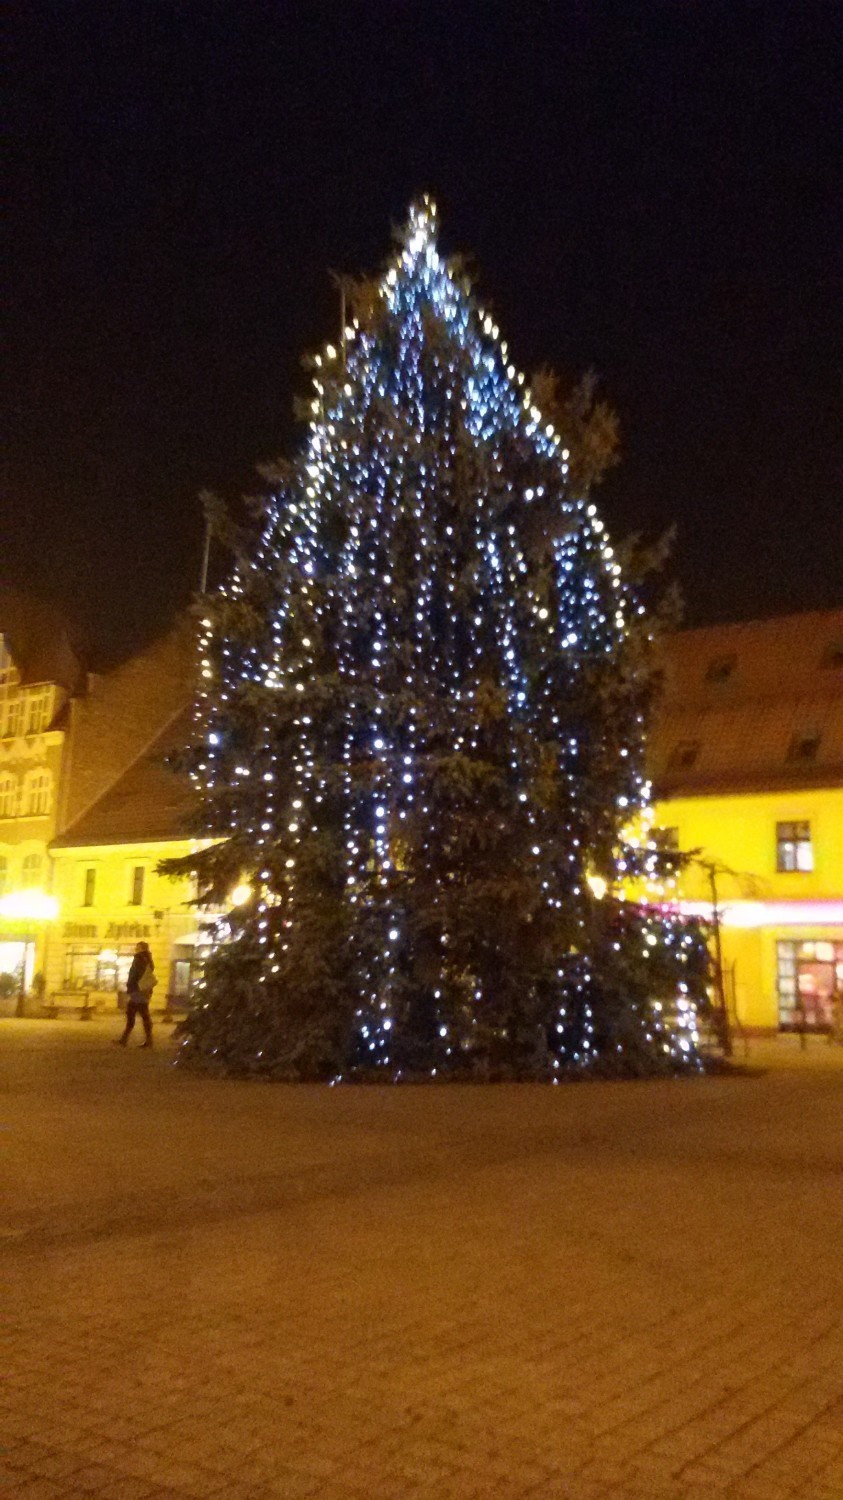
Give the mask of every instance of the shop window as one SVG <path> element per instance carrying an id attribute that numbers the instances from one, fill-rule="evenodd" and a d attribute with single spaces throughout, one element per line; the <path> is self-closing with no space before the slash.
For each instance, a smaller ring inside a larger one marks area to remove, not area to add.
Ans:
<path id="1" fill-rule="evenodd" d="M 788 763 L 812 763 L 816 761 L 821 739 L 820 733 L 797 733 L 791 739 L 786 758 Z"/>
<path id="2" fill-rule="evenodd" d="M 814 869 L 810 822 L 805 821 L 781 822 L 776 824 L 776 868 L 779 873 L 810 872 Z"/>
<path id="3" fill-rule="evenodd" d="M 142 905 L 144 899 L 145 877 L 146 871 L 145 866 L 133 866 L 131 874 L 130 897 L 130 904 L 135 905 Z"/>
<path id="4" fill-rule="evenodd" d="M 51 796 L 51 776 L 49 771 L 43 769 L 31 772 L 27 775 L 24 786 L 23 812 L 25 816 L 37 816 L 44 815 L 49 812 Z"/>
<path id="5" fill-rule="evenodd" d="M 779 1027 L 783 1030 L 828 1031 L 832 1021 L 831 999 L 836 985 L 843 986 L 843 941 L 799 941 L 787 940 L 777 942 L 777 976 Z"/>
<path id="6" fill-rule="evenodd" d="M 6 893 L 8 883 L 8 859 L 4 856 L 0 856 L 0 898 Z"/>
<path id="7" fill-rule="evenodd" d="M 114 993 L 125 988 L 134 950 L 122 951 L 89 946 L 85 947 L 72 946 L 66 951 L 64 985 L 68 989 L 83 989 Z"/>
<path id="8" fill-rule="evenodd" d="M 10 818 L 15 816 L 17 811 L 18 789 L 17 779 L 11 774 L 0 775 L 0 818 Z"/>
<path id="9" fill-rule="evenodd" d="M 22 865 L 22 887 L 28 889 L 40 886 L 42 880 L 43 862 L 43 856 L 39 853 L 30 853 L 24 857 Z"/>
<path id="10" fill-rule="evenodd" d="M 50 702 L 51 694 L 49 690 L 45 690 L 29 695 L 27 705 L 28 710 L 27 719 L 27 733 L 31 735 L 42 733 L 46 730 L 50 717 Z"/>
<path id="11" fill-rule="evenodd" d="M 85 869 L 84 878 L 83 905 L 87 907 L 91 907 L 95 904 L 96 882 L 96 876 L 97 872 L 95 867 L 89 867 Z"/>
<path id="12" fill-rule="evenodd" d="M 5 737 L 16 738 L 24 734 L 26 704 L 24 697 L 16 697 L 9 700 L 6 707 L 6 717 L 4 731 Z"/>
<path id="13" fill-rule="evenodd" d="M 705 676 L 706 682 L 717 684 L 727 683 L 733 675 L 737 666 L 737 658 L 736 654 L 732 654 L 713 658 L 709 663 Z"/>
<path id="14" fill-rule="evenodd" d="M 699 740 L 686 740 L 678 742 L 671 753 L 668 763 L 669 769 L 688 769 L 694 766 L 698 758 L 701 746 Z"/>
<path id="15" fill-rule="evenodd" d="M 174 947 L 170 973 L 169 1000 L 186 1007 L 193 997 L 197 983 L 201 977 L 209 949 L 206 945 L 181 943 Z"/>

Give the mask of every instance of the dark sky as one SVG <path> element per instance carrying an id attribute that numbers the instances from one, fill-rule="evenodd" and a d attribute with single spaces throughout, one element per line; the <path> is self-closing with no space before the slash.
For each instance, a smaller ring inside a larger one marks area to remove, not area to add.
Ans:
<path id="1" fill-rule="evenodd" d="M 593 366 L 621 416 L 625 460 L 597 497 L 613 532 L 679 526 L 673 565 L 695 622 L 843 603 L 843 259 L 843 3 L 718 0 L 403 3 L 107 0 L 20 1 L 13 10 L 12 187 L 7 473 L 0 532 L 0 577 L 49 592 L 69 606 L 102 658 L 150 636 L 196 587 L 201 547 L 198 489 L 254 490 L 254 465 L 293 445 L 292 396 L 304 386 L 298 357 L 334 333 L 338 312 L 327 269 L 375 270 L 412 195 L 427 189 L 438 199 L 445 249 L 472 252 L 484 303 L 493 306 L 518 363 L 528 370 L 545 361 L 572 375 Z"/>

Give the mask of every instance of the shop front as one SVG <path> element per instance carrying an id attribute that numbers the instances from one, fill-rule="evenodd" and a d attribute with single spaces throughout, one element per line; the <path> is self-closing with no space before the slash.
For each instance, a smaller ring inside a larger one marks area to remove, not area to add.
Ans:
<path id="1" fill-rule="evenodd" d="M 778 1015 L 779 1030 L 786 1031 L 828 1032 L 832 1025 L 832 1010 L 835 991 L 843 994 L 843 938 L 803 938 L 787 937 L 778 939 L 776 944 Z"/>

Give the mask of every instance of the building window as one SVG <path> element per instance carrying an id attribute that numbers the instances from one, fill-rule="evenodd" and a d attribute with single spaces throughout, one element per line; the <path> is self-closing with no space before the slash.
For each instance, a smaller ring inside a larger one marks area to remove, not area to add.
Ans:
<path id="1" fill-rule="evenodd" d="M 778 872 L 786 873 L 797 872 L 810 872 L 814 869 L 810 822 L 806 821 L 780 822 L 776 824 L 776 867 Z"/>
<path id="2" fill-rule="evenodd" d="M 142 905 L 144 896 L 145 876 L 146 871 L 144 866 L 136 866 L 132 868 L 130 904 L 135 905 Z"/>
<path id="3" fill-rule="evenodd" d="M 16 778 L 8 773 L 0 777 L 0 818 L 10 818 L 15 816 L 17 811 L 17 797 L 18 787 Z"/>
<path id="4" fill-rule="evenodd" d="M 668 763 L 669 769 L 688 769 L 694 766 L 698 758 L 701 746 L 698 740 L 679 741 L 671 753 Z"/>
<path id="5" fill-rule="evenodd" d="M 8 861 L 6 856 L 0 856 L 0 898 L 6 893 L 8 880 Z"/>
<path id="6" fill-rule="evenodd" d="M 827 1031 L 832 1023 L 831 998 L 836 985 L 843 987 L 843 941 L 787 941 L 777 942 L 777 975 L 779 1026 L 782 1030 L 802 1030 Z"/>
<path id="7" fill-rule="evenodd" d="M 71 947 L 66 951 L 64 983 L 66 989 L 85 989 L 103 992 L 114 992 L 125 988 L 133 956 L 133 950 L 109 950 L 96 947 Z"/>
<path id="8" fill-rule="evenodd" d="M 87 907 L 92 907 L 95 902 L 96 880 L 96 867 L 89 867 L 85 869 L 84 882 L 83 905 Z"/>
<path id="9" fill-rule="evenodd" d="M 41 884 L 43 864 L 43 856 L 39 853 L 32 853 L 25 856 L 22 866 L 22 888 L 32 888 L 37 887 Z"/>
<path id="10" fill-rule="evenodd" d="M 679 831 L 678 826 L 657 827 L 653 831 L 654 838 L 662 850 L 673 851 L 678 851 L 679 847 Z"/>
<path id="11" fill-rule="evenodd" d="M 816 761 L 822 735 L 818 733 L 807 733 L 799 732 L 793 736 L 787 751 L 786 759 L 788 763 L 812 763 Z"/>
<path id="12" fill-rule="evenodd" d="M 25 816 L 39 816 L 47 814 L 50 806 L 51 778 L 49 771 L 40 770 L 29 773 L 25 781 L 23 810 Z"/>
<path id="13" fill-rule="evenodd" d="M 720 684 L 727 682 L 733 675 L 737 666 L 737 658 L 734 654 L 713 658 L 709 663 L 705 676 L 706 682 Z"/>
<path id="14" fill-rule="evenodd" d="M 48 689 L 35 694 L 30 695 L 28 701 L 27 734 L 38 734 L 44 732 L 48 726 L 50 714 L 50 694 Z"/>
<path id="15" fill-rule="evenodd" d="M 24 732 L 26 703 L 23 697 L 11 698 L 7 703 L 6 714 L 5 733 L 6 737 L 15 738 L 22 736 Z"/>

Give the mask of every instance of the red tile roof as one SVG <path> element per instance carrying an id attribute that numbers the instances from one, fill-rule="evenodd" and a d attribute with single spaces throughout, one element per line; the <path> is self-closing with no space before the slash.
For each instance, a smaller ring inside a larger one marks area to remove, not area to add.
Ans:
<path id="1" fill-rule="evenodd" d="M 191 788 L 186 778 L 179 775 L 166 763 L 166 758 L 189 743 L 193 709 L 186 707 L 171 719 L 157 738 L 92 805 L 87 808 L 51 845 L 52 849 L 126 843 L 166 841 L 185 837 L 185 819 L 191 805 Z"/>
<path id="2" fill-rule="evenodd" d="M 678 632 L 664 646 L 664 689 L 650 737 L 649 765 L 657 796 L 674 796 L 730 791 L 766 790 L 843 784 L 843 609 Z"/>

